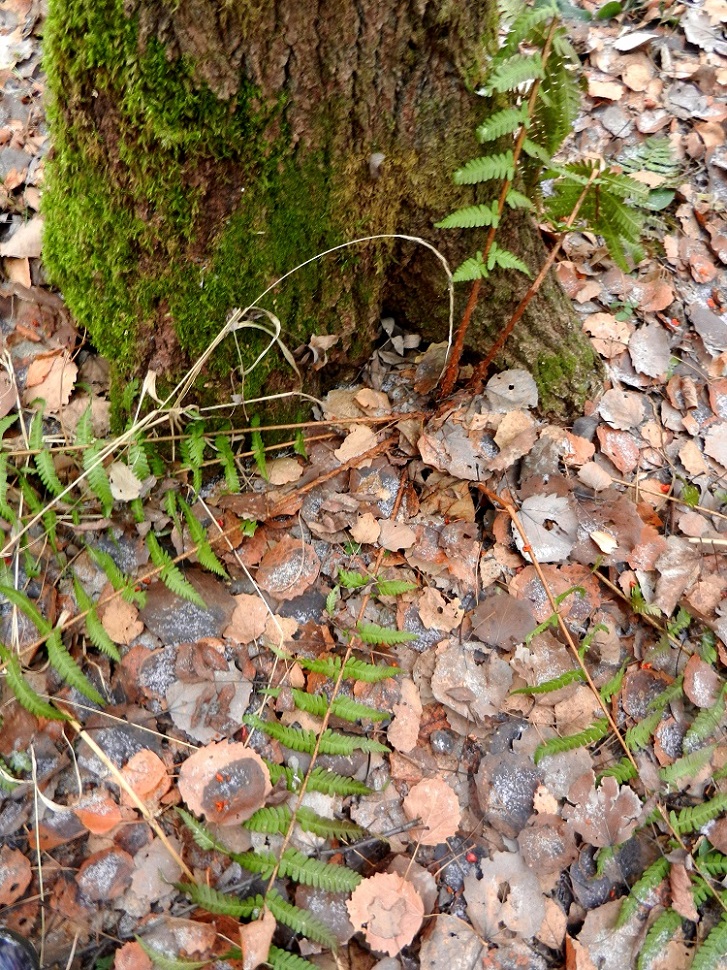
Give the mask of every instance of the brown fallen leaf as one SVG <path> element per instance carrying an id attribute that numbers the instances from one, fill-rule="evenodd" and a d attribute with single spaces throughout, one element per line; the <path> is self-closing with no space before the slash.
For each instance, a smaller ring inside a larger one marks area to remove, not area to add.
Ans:
<path id="1" fill-rule="evenodd" d="M 411 837 L 425 845 L 437 845 L 456 834 L 461 814 L 458 798 L 450 786 L 440 778 L 422 780 L 410 790 L 403 802 L 404 814 L 410 819 L 421 819 L 421 825 L 411 830 Z"/>
<path id="2" fill-rule="evenodd" d="M 269 611 L 263 599 L 258 595 L 242 593 L 234 597 L 236 605 L 229 624 L 223 632 L 223 636 L 232 640 L 239 644 L 248 644 L 263 634 L 269 617 Z"/>
<path id="3" fill-rule="evenodd" d="M 0 851 L 0 905 L 4 907 L 13 906 L 25 893 L 32 879 L 32 869 L 29 861 L 19 849 L 11 849 L 9 845 L 4 845 Z"/>
<path id="4" fill-rule="evenodd" d="M 270 948 L 277 924 L 274 915 L 266 908 L 261 917 L 254 921 L 240 927 L 240 943 L 243 956 L 242 966 L 244 970 L 252 970 L 267 962 Z"/>
<path id="5" fill-rule="evenodd" d="M 614 777 L 605 777 L 597 789 L 591 774 L 587 772 L 571 788 L 567 796 L 574 806 L 564 806 L 563 814 L 572 829 L 583 838 L 586 843 L 595 847 L 615 846 L 625 842 L 635 829 L 644 810 L 638 795 L 626 786 L 620 786 Z"/>
<path id="6" fill-rule="evenodd" d="M 139 618 L 139 611 L 135 605 L 127 602 L 120 597 L 116 597 L 104 607 L 101 617 L 103 627 L 114 642 L 119 644 L 128 645 L 144 631 L 144 624 Z"/>
<path id="7" fill-rule="evenodd" d="M 241 743 L 220 742 L 210 744 L 194 752 L 181 767 L 178 784 L 180 793 L 190 810 L 196 814 L 203 815 L 211 822 L 223 825 L 240 824 L 265 804 L 265 800 L 271 789 L 269 771 L 259 755 Z"/>
<path id="8" fill-rule="evenodd" d="M 46 414 L 58 414 L 68 402 L 74 387 L 78 370 L 76 365 L 65 352 L 53 358 L 51 365 L 43 379 L 33 387 L 27 387 L 23 393 L 23 404 L 30 405 L 35 399 L 43 399 L 46 403 Z"/>
<path id="9" fill-rule="evenodd" d="M 423 901 L 412 885 L 400 875 L 392 873 L 380 873 L 362 881 L 353 893 L 347 904 L 349 917 L 356 930 L 364 933 L 367 942 L 372 949 L 385 953 L 392 957 L 399 953 L 401 949 L 411 943 L 422 924 L 425 910 Z"/>
<path id="10" fill-rule="evenodd" d="M 255 579 L 261 588 L 279 600 L 291 600 L 305 592 L 315 581 L 320 571 L 320 561 L 312 546 L 291 536 L 286 536 L 263 556 Z"/>

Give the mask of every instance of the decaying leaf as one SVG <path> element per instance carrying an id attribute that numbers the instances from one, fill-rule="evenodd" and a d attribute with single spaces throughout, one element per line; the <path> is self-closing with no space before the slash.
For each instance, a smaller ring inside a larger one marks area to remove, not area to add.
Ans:
<path id="1" fill-rule="evenodd" d="M 380 873 L 362 881 L 354 891 L 347 905 L 349 916 L 355 929 L 364 933 L 367 943 L 375 950 L 393 957 L 412 941 L 421 926 L 424 915 L 423 901 L 410 882 L 395 873 Z"/>
<path id="2" fill-rule="evenodd" d="M 643 809 L 640 799 L 629 787 L 619 785 L 614 777 L 605 777 L 597 789 L 590 774 L 586 774 L 573 785 L 568 795 L 569 800 L 575 805 L 563 808 L 563 816 L 567 818 L 571 827 L 589 844 L 596 847 L 615 846 L 626 841 L 638 825 Z"/>
<path id="3" fill-rule="evenodd" d="M 305 592 L 317 578 L 320 570 L 320 561 L 312 546 L 291 536 L 286 536 L 263 556 L 256 577 L 257 584 L 264 590 L 280 600 L 291 600 Z"/>
<path id="4" fill-rule="evenodd" d="M 243 743 L 211 743 L 195 752 L 183 763 L 179 777 L 179 791 L 190 810 L 196 814 L 203 815 L 211 822 L 226 825 L 240 824 L 265 804 L 265 800 L 271 789 L 268 769 L 258 754 Z"/>
<path id="5" fill-rule="evenodd" d="M 504 931 L 511 931 L 527 939 L 537 934 L 545 916 L 545 901 L 536 876 L 526 865 L 518 853 L 495 852 L 490 859 L 481 864 L 481 879 L 474 874 L 467 875 L 464 882 L 464 894 L 467 905 L 467 913 L 474 927 L 483 938 L 495 941 L 508 939 Z"/>
<path id="6" fill-rule="evenodd" d="M 240 944 L 243 956 L 242 966 L 244 970 L 252 970 L 267 962 L 272 939 L 277 925 L 275 918 L 270 911 L 266 909 L 260 918 L 240 927 Z"/>
<path id="7" fill-rule="evenodd" d="M 450 786 L 440 778 L 422 780 L 410 790 L 403 803 L 404 812 L 409 819 L 421 819 L 421 825 L 411 830 L 411 836 L 425 845 L 438 845 L 457 833 L 461 812 L 457 796 Z"/>

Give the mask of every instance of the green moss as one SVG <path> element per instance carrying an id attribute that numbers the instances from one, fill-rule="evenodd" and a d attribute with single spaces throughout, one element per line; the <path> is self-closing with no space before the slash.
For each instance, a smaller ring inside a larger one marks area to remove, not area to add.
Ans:
<path id="1" fill-rule="evenodd" d="M 562 397 L 564 389 L 568 389 L 569 401 L 568 409 L 572 408 L 572 400 L 578 400 L 582 406 L 587 396 L 594 374 L 592 361 L 586 359 L 587 353 L 582 356 L 564 351 L 559 354 L 539 357 L 533 369 L 533 376 L 538 387 L 541 410 L 547 414 L 560 415 L 564 410 Z"/>

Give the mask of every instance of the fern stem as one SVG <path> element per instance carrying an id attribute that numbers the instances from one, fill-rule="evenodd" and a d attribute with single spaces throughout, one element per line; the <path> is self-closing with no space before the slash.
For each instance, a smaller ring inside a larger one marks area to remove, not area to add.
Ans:
<path id="1" fill-rule="evenodd" d="M 466 336 L 480 293 L 482 279 L 478 278 L 473 283 L 463 316 L 456 333 L 454 342 L 446 366 L 439 392 L 439 400 L 449 397 L 455 385 Z M 512 186 L 512 179 L 503 179 L 497 204 L 497 218 L 490 227 L 482 251 L 482 258 L 485 263 L 492 248 L 500 221 L 505 207 L 507 194 Z M 558 15 L 551 18 L 541 57 L 544 68 L 552 49 L 552 42 L 559 23 Z M 513 150 L 512 169 L 516 171 L 527 134 L 527 123 L 520 126 Z M 527 112 L 528 119 L 533 117 L 541 83 L 541 78 L 535 78 L 532 83 L 528 99 Z"/>
<path id="2" fill-rule="evenodd" d="M 540 289 L 547 275 L 561 250 L 566 234 L 572 227 L 592 185 L 600 172 L 594 167 L 589 178 L 580 195 L 569 217 L 566 221 L 564 230 L 560 233 L 555 245 L 544 262 L 540 271 L 515 309 L 509 321 L 492 347 L 485 358 L 475 368 L 470 382 L 471 386 L 480 383 L 484 380 L 491 365 L 497 355 L 502 349 L 513 330 L 522 317 L 531 301 Z"/>

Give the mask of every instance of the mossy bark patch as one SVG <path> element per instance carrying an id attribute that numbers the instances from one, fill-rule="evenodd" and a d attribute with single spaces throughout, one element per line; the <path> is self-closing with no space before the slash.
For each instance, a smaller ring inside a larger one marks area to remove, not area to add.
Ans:
<path id="1" fill-rule="evenodd" d="M 450 172 L 478 151 L 473 132 L 483 110 L 472 90 L 480 78 L 484 44 L 494 40 L 495 11 L 491 0 L 401 5 L 370 0 L 314 0 L 284 5 L 213 0 L 51 0 L 45 40 L 54 154 L 49 164 L 44 255 L 52 281 L 61 288 L 70 308 L 123 380 L 150 367 L 176 379 L 219 331 L 232 307 L 248 305 L 291 268 L 347 240 L 370 234 L 401 232 L 434 241 L 455 265 L 477 248 L 471 233 L 437 233 L 433 223 L 464 202 Z M 370 353 L 382 309 L 395 308 L 401 322 L 440 340 L 446 337 L 446 285 L 436 258 L 410 244 L 375 244 L 342 251 L 311 265 L 275 288 L 262 304 L 280 320 L 282 341 L 293 350 L 315 333 L 340 332 L 339 364 L 355 366 Z M 216 352 L 204 377 L 212 394 L 239 388 L 240 360 L 248 367 L 268 342 L 259 332 L 245 329 Z M 294 375 L 279 353 L 270 353 L 244 384 L 245 397 L 294 384 Z M 493 306 L 484 303 L 471 340 L 475 348 L 488 341 Z"/>

